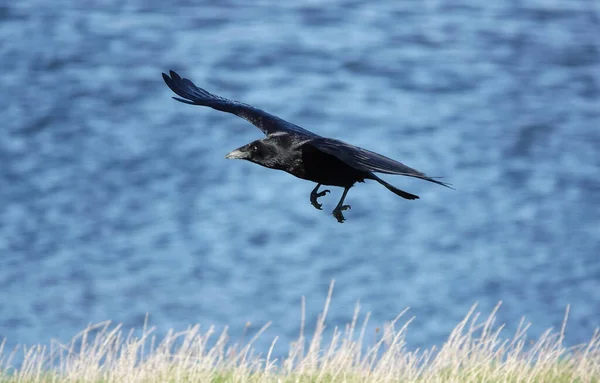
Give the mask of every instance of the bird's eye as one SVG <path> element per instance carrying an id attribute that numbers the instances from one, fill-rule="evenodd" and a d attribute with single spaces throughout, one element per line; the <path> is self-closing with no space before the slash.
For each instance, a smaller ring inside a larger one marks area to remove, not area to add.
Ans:
<path id="1" fill-rule="evenodd" d="M 258 147 L 255 145 L 254 144 L 251 148 L 252 152 L 256 152 L 258 151 Z"/>

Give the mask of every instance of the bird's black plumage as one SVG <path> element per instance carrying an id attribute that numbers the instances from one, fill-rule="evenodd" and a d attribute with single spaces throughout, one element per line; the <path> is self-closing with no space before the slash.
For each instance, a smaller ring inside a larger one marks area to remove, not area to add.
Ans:
<path id="1" fill-rule="evenodd" d="M 397 195 L 406 199 L 418 199 L 418 196 L 405 192 L 389 184 L 373 173 L 380 173 L 401 175 L 419 178 L 450 188 L 449 184 L 434 179 L 399 162 L 374 152 L 335 139 L 323 137 L 250 105 L 226 99 L 208 92 L 198 87 L 190 79 L 182 78 L 174 71 L 170 71 L 170 75 L 162 74 L 164 81 L 171 90 L 180 97 L 172 98 L 187 104 L 207 106 L 217 110 L 234 114 L 248 121 L 260 129 L 267 137 L 254 141 L 229 153 L 226 158 L 244 159 L 269 168 L 283 170 L 297 177 L 318 183 L 311 193 L 310 200 L 314 207 L 321 209 L 318 198 L 324 196 L 330 190 L 318 191 L 321 185 L 344 187 L 343 195 L 332 213 L 341 224 L 345 219 L 341 211 L 351 208 L 343 203 L 349 189 L 357 182 L 362 182 L 366 179 L 375 180 Z"/>

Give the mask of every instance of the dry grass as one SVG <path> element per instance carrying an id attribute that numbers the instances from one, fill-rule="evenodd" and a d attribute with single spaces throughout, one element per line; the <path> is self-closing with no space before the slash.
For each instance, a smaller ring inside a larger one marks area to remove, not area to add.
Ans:
<path id="1" fill-rule="evenodd" d="M 180 333 L 170 332 L 158 341 L 151 328 L 144 327 L 141 337 L 107 323 L 88 327 L 67 345 L 54 343 L 48 348 L 43 346 L 23 347 L 8 355 L 0 345 L 0 382 L 277 382 L 600 382 L 600 334 L 596 330 L 588 344 L 568 349 L 562 345 L 565 325 L 557 333 L 549 330 L 536 340 L 526 339 L 527 324 L 521 323 L 513 337 L 506 339 L 501 337 L 502 326 L 494 326 L 496 309 L 483 321 L 472 309 L 451 333 L 448 339 L 440 349 L 408 351 L 405 347 L 405 336 L 410 319 L 398 328 L 403 313 L 381 330 L 374 345 L 363 345 L 369 315 L 358 325 L 359 311 L 357 306 L 353 321 L 342 330 L 336 328 L 330 341 L 323 341 L 326 316 L 331 299 L 332 283 L 323 313 L 319 317 L 316 329 L 308 344 L 304 334 L 304 314 L 302 318 L 299 338 L 290 346 L 288 356 L 281 360 L 271 357 L 276 338 L 267 354 L 261 355 L 253 351 L 252 344 L 266 326 L 246 345 L 229 345 L 227 330 L 217 336 L 212 327 L 202 333 L 198 325 Z M 17 369 L 10 366 L 16 352 L 22 353 L 24 361 Z"/>

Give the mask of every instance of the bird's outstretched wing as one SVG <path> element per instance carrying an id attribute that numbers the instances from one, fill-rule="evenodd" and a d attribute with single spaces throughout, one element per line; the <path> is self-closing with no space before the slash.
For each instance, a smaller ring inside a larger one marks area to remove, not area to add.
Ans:
<path id="1" fill-rule="evenodd" d="M 321 151 L 334 156 L 348 165 L 360 171 L 371 172 L 409 176 L 425 180 L 447 187 L 451 188 L 450 184 L 442 182 L 427 176 L 423 173 L 385 156 L 335 139 L 319 137 L 308 142 L 308 145 L 311 145 Z"/>
<path id="2" fill-rule="evenodd" d="M 193 82 L 186 78 L 182 78 L 175 71 L 170 71 L 170 76 L 164 73 L 162 75 L 165 82 L 172 91 L 182 98 L 176 97 L 172 97 L 178 101 L 193 105 L 207 106 L 217 110 L 234 114 L 248 121 L 260 129 L 265 135 L 269 135 L 280 132 L 293 133 L 315 137 L 319 136 L 298 126 L 250 105 L 231 100 L 212 94 L 205 90 L 196 86 Z"/>

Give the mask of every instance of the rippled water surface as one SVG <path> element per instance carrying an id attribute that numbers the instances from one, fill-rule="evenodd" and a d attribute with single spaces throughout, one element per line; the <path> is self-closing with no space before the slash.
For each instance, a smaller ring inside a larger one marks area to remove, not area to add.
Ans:
<path id="1" fill-rule="evenodd" d="M 329 322 L 338 326 L 349 321 L 356 301 L 372 314 L 372 327 L 391 319 L 408 305 L 416 317 L 408 334 L 410 346 L 439 344 L 475 301 L 486 312 L 502 299 L 499 318 L 515 327 L 522 315 L 534 323 L 532 334 L 561 323 L 566 305 L 571 304 L 567 343 L 585 342 L 600 323 L 600 3 L 596 1 L 423 2 L 299 1 L 292 4 L 266 0 L 247 7 L 232 2 L 88 1 L 85 8 L 69 1 L 22 0 L 0 5 L 0 185 L 0 338 L 7 337 L 7 346 L 68 339 L 89 323 L 108 319 L 140 327 L 147 312 L 159 331 L 195 323 L 229 325 L 234 336 L 250 321 L 252 332 L 271 319 L 274 324 L 257 346 L 264 349 L 277 334 L 282 348 L 298 333 L 301 296 L 306 296 L 310 328 L 323 303 L 329 281 L 337 280 Z M 329 215 L 342 191 L 336 188 L 324 199 L 324 211 L 314 210 L 307 197 L 315 184 L 245 162 L 224 160 L 226 152 L 262 136 L 260 131 L 235 116 L 174 102 L 159 73 L 173 69 L 216 94 L 250 103 L 322 135 L 336 137 L 382 153 L 454 184 L 456 191 L 404 177 L 383 178 L 422 198 L 414 202 L 400 199 L 376 183 L 360 184 L 349 192 L 347 222 L 341 226 Z"/>

